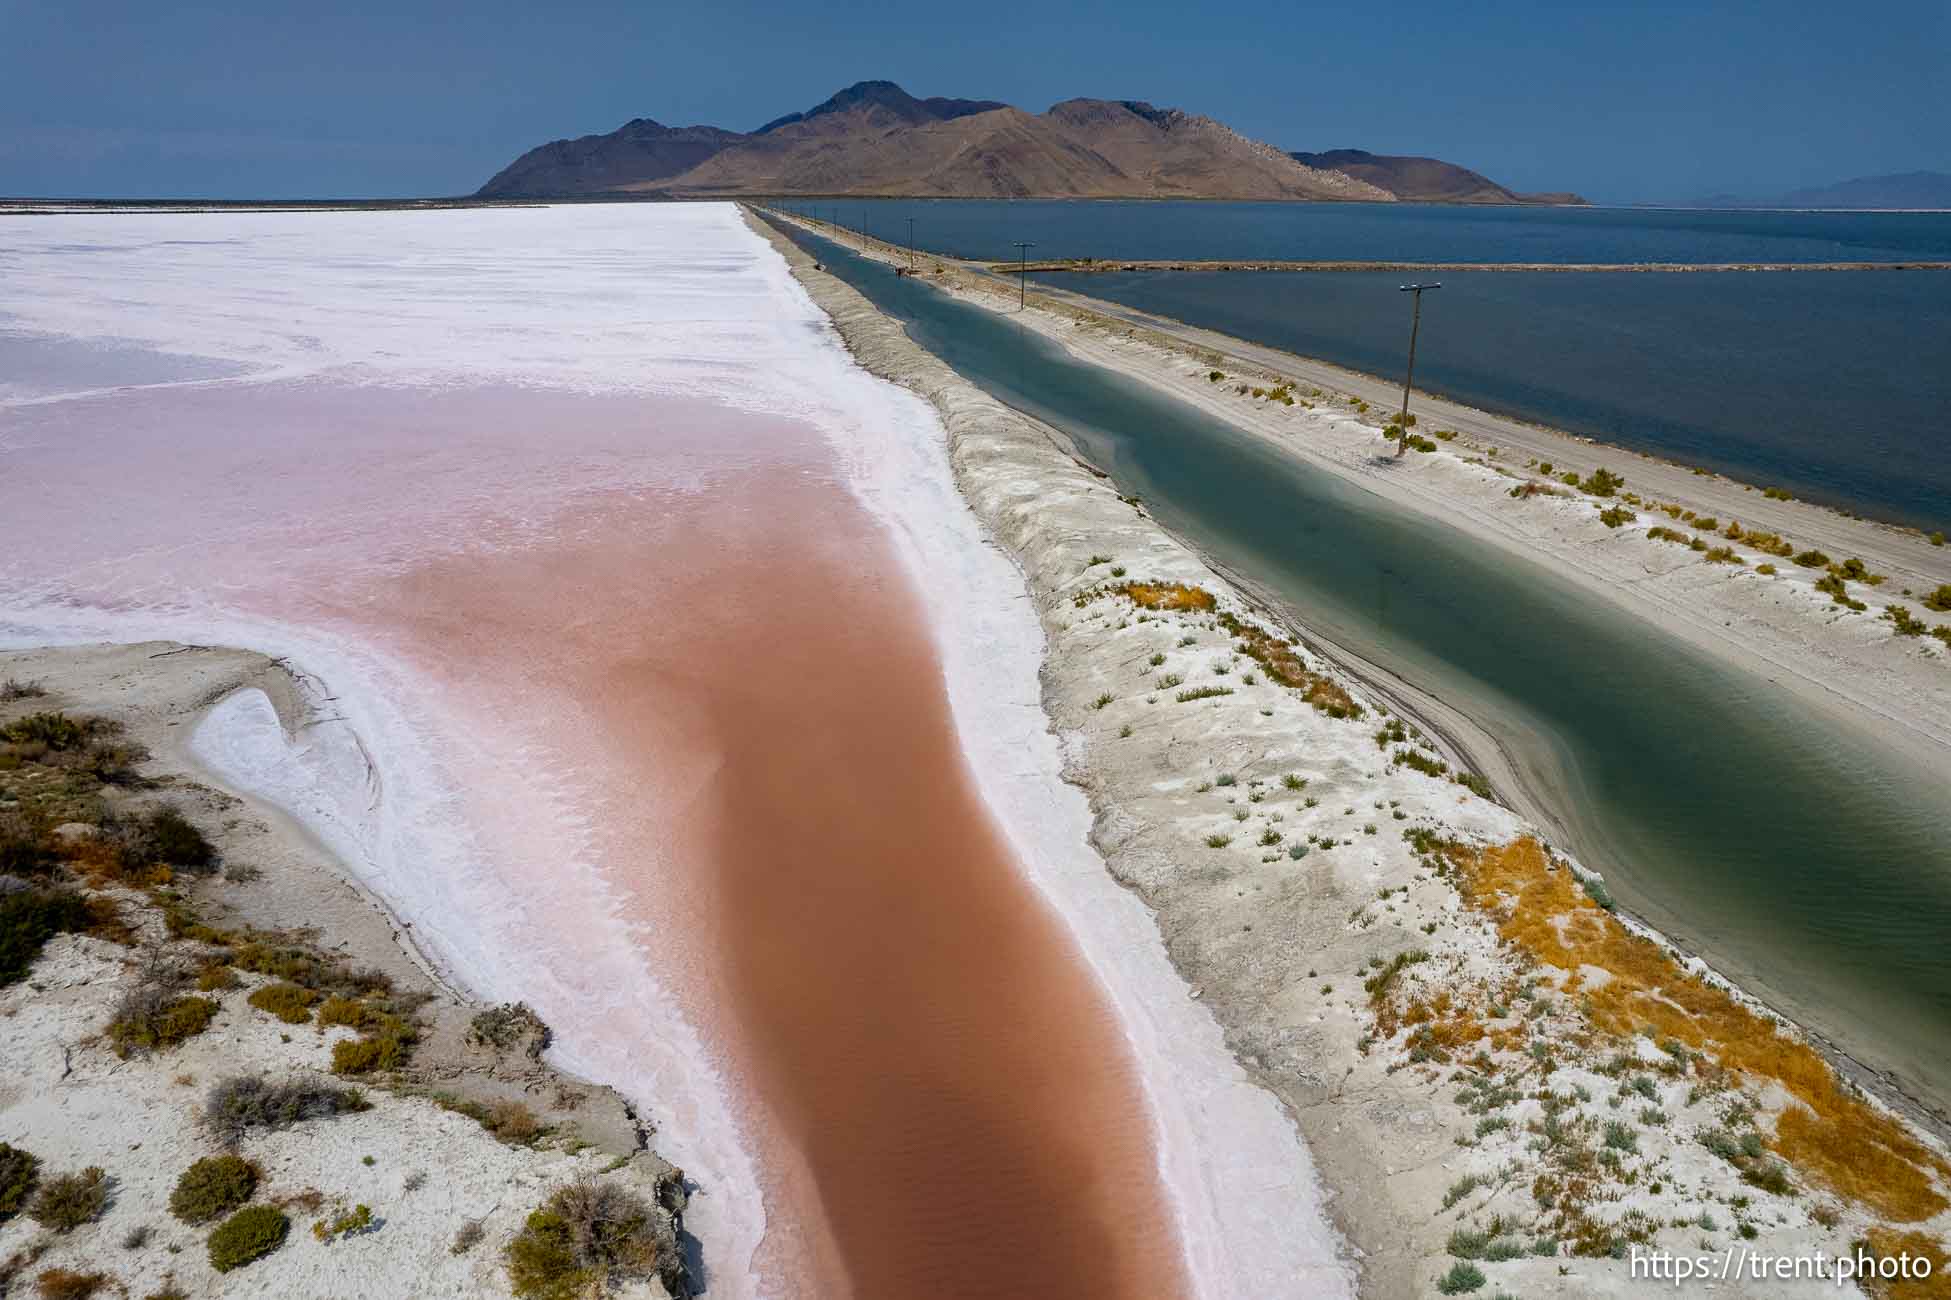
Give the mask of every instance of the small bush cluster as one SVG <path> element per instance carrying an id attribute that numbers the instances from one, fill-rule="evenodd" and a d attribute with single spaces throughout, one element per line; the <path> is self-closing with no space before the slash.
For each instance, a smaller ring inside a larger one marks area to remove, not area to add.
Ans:
<path id="1" fill-rule="evenodd" d="M 118 1055 L 126 1057 L 137 1053 L 167 1050 L 205 1030 L 220 1008 L 214 999 L 180 993 L 175 977 L 153 973 L 123 995 L 116 1005 L 106 1032 Z"/>
<path id="2" fill-rule="evenodd" d="M 279 982 L 264 986 L 252 992 L 247 1000 L 250 1005 L 274 1016 L 282 1022 L 295 1025 L 308 1023 L 311 1018 L 311 1006 L 317 999 L 317 995 L 301 985 L 285 982 Z"/>
<path id="3" fill-rule="evenodd" d="M 369 1105 L 357 1089 L 297 1080 L 275 1084 L 256 1076 L 235 1076 L 213 1085 L 206 1099 L 203 1118 L 212 1133 L 227 1144 L 233 1144 L 251 1129 L 281 1129 L 302 1121 L 364 1111 Z"/>
<path id="4" fill-rule="evenodd" d="M 48 940 L 58 934 L 86 930 L 94 919 L 87 901 L 76 891 L 60 887 L 30 887 L 0 894 L 0 988 L 12 984 L 26 975 Z"/>
<path id="5" fill-rule="evenodd" d="M 106 1173 L 100 1166 L 91 1166 L 78 1173 L 53 1176 L 42 1181 L 27 1210 L 28 1216 L 52 1232 L 66 1233 L 97 1218 L 106 1207 L 110 1189 Z"/>
<path id="6" fill-rule="evenodd" d="M 1567 471 L 1561 478 L 1564 483 L 1592 495 L 1602 497 L 1612 497 L 1625 482 L 1624 478 L 1602 467 L 1582 479 L 1575 471 Z"/>
<path id="7" fill-rule="evenodd" d="M 38 1178 L 40 1161 L 28 1151 L 0 1142 L 0 1223 L 4 1223 L 15 1215 L 25 1206 Z"/>
<path id="8" fill-rule="evenodd" d="M 270 1205 L 252 1205 L 239 1210 L 217 1227 L 211 1234 L 207 1244 L 208 1257 L 213 1268 L 221 1273 L 245 1266 L 273 1252 L 283 1244 L 289 1232 L 290 1219 L 280 1210 Z"/>
<path id="9" fill-rule="evenodd" d="M 653 1209 L 644 1199 L 612 1184 L 586 1179 L 558 1188 L 542 1206 L 532 1212 L 506 1249 L 505 1259 L 514 1296 L 539 1300 L 573 1297 L 628 1279 L 661 1277 L 669 1290 L 682 1281 L 682 1263 L 660 1233 Z"/>
<path id="10" fill-rule="evenodd" d="M 43 1300 L 88 1300 L 104 1287 L 110 1285 L 112 1280 L 107 1274 L 99 1272 L 85 1273 L 57 1267 L 45 1270 L 37 1276 L 35 1284 L 36 1293 Z"/>
<path id="11" fill-rule="evenodd" d="M 184 1223 L 199 1224 L 221 1217 L 249 1201 L 256 1188 L 259 1176 L 257 1167 L 232 1153 L 199 1159 L 189 1166 L 180 1177 L 170 1197 L 169 1207 L 172 1214 Z"/>

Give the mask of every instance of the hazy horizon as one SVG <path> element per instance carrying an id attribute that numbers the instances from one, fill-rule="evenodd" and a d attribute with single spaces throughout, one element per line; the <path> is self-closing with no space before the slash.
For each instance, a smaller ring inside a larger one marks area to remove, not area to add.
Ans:
<path id="1" fill-rule="evenodd" d="M 1422 0 L 1375 12 L 1311 12 L 1298 30 L 1291 10 L 1249 0 L 1192 15 L 1157 2 L 1001 6 L 972 26 L 955 13 L 875 7 L 838 16 L 765 0 L 733 0 L 708 12 L 607 0 L 571 0 L 544 13 L 503 0 L 484 0 L 458 22 L 447 5 L 354 3 L 325 13 L 262 12 L 201 0 L 165 12 L 114 0 L 87 11 L 29 0 L 8 6 L 10 35 L 0 61 L 0 196 L 264 199 L 467 195 L 521 152 L 552 139 L 607 132 L 633 118 L 750 130 L 863 79 L 893 80 L 915 95 L 1001 100 L 1036 113 L 1065 98 L 1141 99 L 1210 116 L 1281 149 L 1426 155 L 1465 165 L 1519 191 L 1574 190 L 1599 203 L 1681 202 L 1715 194 L 1760 198 L 1864 176 L 1951 168 L 1951 107 L 1917 91 L 1935 78 L 1937 52 L 1951 44 L 1951 10 L 1917 0 L 1897 0 L 1853 21 L 1841 42 L 1831 10 L 1798 0 L 1765 14 L 1570 10 L 1530 0 L 1494 11 L 1457 11 Z"/>

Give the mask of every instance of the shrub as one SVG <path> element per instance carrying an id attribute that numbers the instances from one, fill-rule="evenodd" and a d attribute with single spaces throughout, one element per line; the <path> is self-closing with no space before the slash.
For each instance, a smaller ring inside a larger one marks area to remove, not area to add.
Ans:
<path id="1" fill-rule="evenodd" d="M 1799 566 L 1811 568 L 1824 567 L 1830 563 L 1829 557 L 1818 549 L 1807 549 L 1793 556 L 1793 562 Z"/>
<path id="2" fill-rule="evenodd" d="M 1175 698 L 1177 702 L 1183 703 L 1233 694 L 1232 688 L 1213 686 L 1201 686 L 1178 692 Z"/>
<path id="3" fill-rule="evenodd" d="M 1745 560 L 1741 557 L 1730 547 L 1716 547 L 1707 551 L 1704 557 L 1707 562 L 1714 563 L 1724 563 L 1739 566 L 1745 565 Z"/>
<path id="4" fill-rule="evenodd" d="M 87 1300 L 103 1287 L 110 1284 L 111 1280 L 105 1273 L 83 1273 L 59 1267 L 43 1271 L 36 1279 L 36 1292 L 44 1300 Z"/>
<path id="5" fill-rule="evenodd" d="M 0 1142 L 0 1223 L 4 1223 L 18 1213 L 25 1204 L 37 1180 L 40 1163 L 37 1157 L 22 1149 Z"/>
<path id="6" fill-rule="evenodd" d="M 1609 1149 L 1628 1154 L 1637 1153 L 1637 1137 L 1630 1125 L 1622 1121 L 1613 1120 L 1607 1122 L 1604 1129 L 1604 1145 Z"/>
<path id="7" fill-rule="evenodd" d="M 0 895 L 0 988 L 25 977 L 48 940 L 56 934 L 84 930 L 92 920 L 86 900 L 76 891 L 63 888 L 30 888 Z"/>
<path id="8" fill-rule="evenodd" d="M 1761 575 L 1772 576 L 1777 573 L 1777 567 L 1771 563 L 1761 563 L 1756 568 L 1756 572 Z"/>
<path id="9" fill-rule="evenodd" d="M 1224 834 L 1214 834 L 1206 837 L 1205 843 L 1208 848 L 1219 849 L 1226 847 L 1231 843 L 1231 837 Z"/>
<path id="10" fill-rule="evenodd" d="M 1436 1288 L 1441 1295 L 1450 1296 L 1473 1292 L 1481 1288 L 1486 1282 L 1485 1274 L 1473 1264 L 1457 1263 L 1437 1281 Z"/>
<path id="11" fill-rule="evenodd" d="M 1394 762 L 1429 776 L 1440 778 L 1449 771 L 1446 763 L 1420 750 L 1405 747 L 1396 750 L 1393 757 Z"/>
<path id="12" fill-rule="evenodd" d="M 216 859 L 215 849 L 198 828 L 186 819 L 174 805 L 164 804 L 154 809 L 141 821 L 136 843 L 146 862 L 158 862 L 181 868 L 197 869 L 209 867 Z"/>
<path id="13" fill-rule="evenodd" d="M 24 699 L 42 697 L 46 695 L 45 689 L 35 682 L 24 682 L 10 677 L 4 683 L 0 683 L 0 702 L 12 702 Z"/>
<path id="14" fill-rule="evenodd" d="M 1637 518 L 1632 511 L 1623 506 L 1615 506 L 1600 512 L 1599 519 L 1604 525 L 1610 528 L 1616 528 L 1633 521 Z"/>
<path id="15" fill-rule="evenodd" d="M 471 1219 L 464 1222 L 458 1230 L 449 1248 L 450 1255 L 459 1256 L 467 1253 L 485 1237 L 485 1231 L 481 1221 Z"/>
<path id="16" fill-rule="evenodd" d="M 169 1207 L 172 1214 L 185 1223 L 200 1224 L 222 1216 L 247 1202 L 257 1186 L 258 1172 L 254 1165 L 232 1153 L 198 1159 L 184 1171 L 170 1197 Z"/>
<path id="17" fill-rule="evenodd" d="M 177 996 L 167 985 L 146 981 L 122 996 L 106 1031 L 118 1054 L 125 1057 L 138 1052 L 166 1050 L 202 1032 L 218 1012 L 219 1004 L 212 999 L 195 996 Z"/>
<path id="18" fill-rule="evenodd" d="M 211 1232 L 207 1247 L 210 1264 L 220 1273 L 242 1267 L 273 1252 L 283 1244 L 289 1232 L 289 1219 L 280 1209 L 267 1205 L 252 1205 L 239 1210 Z"/>
<path id="19" fill-rule="evenodd" d="M 286 1024 L 306 1024 L 311 1018 L 310 1006 L 318 999 L 314 993 L 300 985 L 284 982 L 264 986 L 251 993 L 248 999 L 250 1005 L 273 1015 Z"/>
<path id="20" fill-rule="evenodd" d="M 344 1040 L 334 1044 L 332 1056 L 333 1073 L 344 1075 L 356 1075 L 396 1069 L 405 1064 L 409 1054 L 412 1037 L 410 1029 L 397 1022 L 394 1026 L 366 1038 Z"/>
<path id="21" fill-rule="evenodd" d="M 303 1081 L 273 1084 L 257 1076 L 235 1076 L 213 1085 L 206 1099 L 204 1114 L 205 1123 L 220 1140 L 232 1144 L 253 1128 L 280 1129 L 305 1120 L 359 1112 L 369 1107 L 359 1090 Z"/>
<path id="22" fill-rule="evenodd" d="M 57 859 L 54 842 L 44 819 L 30 815 L 16 807 L 0 808 L 0 873 L 22 877 L 37 876 L 46 873 Z"/>
<path id="23" fill-rule="evenodd" d="M 1939 612 L 1951 612 L 1951 584 L 1945 584 L 1938 587 L 1933 591 L 1924 595 L 1920 602 L 1927 609 Z"/>
<path id="24" fill-rule="evenodd" d="M 1893 623 L 1896 635 L 1911 637 L 1922 635 L 1928 630 L 1928 624 L 1912 615 L 1906 607 L 1899 605 L 1886 606 L 1884 617 Z"/>
<path id="25" fill-rule="evenodd" d="M 1485 1182 L 1481 1175 L 1467 1175 L 1453 1183 L 1446 1192 L 1443 1201 L 1443 1209 L 1447 1211 Z"/>
<path id="26" fill-rule="evenodd" d="M 108 1204 L 109 1184 L 105 1171 L 97 1166 L 91 1166 L 76 1174 L 58 1175 L 44 1180 L 28 1208 L 29 1216 L 52 1232 L 65 1233 L 97 1218 Z"/>
<path id="27" fill-rule="evenodd" d="M 548 1300 L 573 1297 L 621 1280 L 659 1276 L 671 1290 L 681 1280 L 682 1266 L 670 1240 L 660 1232 L 652 1207 L 642 1198 L 611 1184 L 585 1179 L 558 1188 L 542 1206 L 532 1212 L 506 1249 L 505 1257 L 514 1296 Z"/>
<path id="28" fill-rule="evenodd" d="M 1779 1160 L 1771 1159 L 1755 1163 L 1743 1173 L 1744 1181 L 1763 1190 L 1779 1196 L 1793 1196 L 1797 1191 L 1791 1182 L 1785 1165 Z"/>
<path id="29" fill-rule="evenodd" d="M 531 1143 L 545 1131 L 545 1127 L 530 1107 L 520 1101 L 502 1100 L 491 1104 L 480 1119 L 481 1125 L 501 1141 L 513 1145 L 525 1145 Z"/>

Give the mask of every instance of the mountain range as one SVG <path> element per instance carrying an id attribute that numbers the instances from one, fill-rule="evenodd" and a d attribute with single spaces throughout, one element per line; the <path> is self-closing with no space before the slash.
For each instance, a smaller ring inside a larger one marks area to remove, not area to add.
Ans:
<path id="1" fill-rule="evenodd" d="M 1695 200 L 1685 206 L 1716 208 L 1761 208 L 1891 210 L 1951 210 L 1951 172 L 1919 171 L 1854 178 L 1823 186 L 1804 188 L 1765 198 L 1728 195 L 1717 195 Z"/>
<path id="2" fill-rule="evenodd" d="M 639 118 L 610 133 L 552 142 L 524 153 L 477 192 L 483 198 L 548 198 L 597 196 L 710 197 L 773 195 L 859 195 L 927 197 L 1190 198 L 1258 200 L 1426 201 L 1487 203 L 1583 202 L 1573 195 L 1521 196 L 1473 171 L 1433 159 L 1376 155 L 1357 150 L 1295 155 L 1243 136 L 1216 120 L 1135 100 L 1070 99 L 1036 115 L 997 101 L 914 97 L 890 81 L 864 81 L 848 87 L 813 108 L 774 119 L 748 134 L 711 126 L 670 127 Z"/>

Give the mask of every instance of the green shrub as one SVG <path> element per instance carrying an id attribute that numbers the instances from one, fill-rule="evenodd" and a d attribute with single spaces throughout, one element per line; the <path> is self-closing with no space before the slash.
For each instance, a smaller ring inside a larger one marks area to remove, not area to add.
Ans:
<path id="1" fill-rule="evenodd" d="M 1612 1120 L 1606 1123 L 1604 1130 L 1604 1144 L 1607 1148 L 1628 1154 L 1637 1153 L 1637 1135 L 1630 1125 L 1622 1121 Z"/>
<path id="2" fill-rule="evenodd" d="M 248 1201 L 256 1188 L 259 1173 L 253 1164 L 232 1153 L 198 1159 L 184 1171 L 170 1197 L 169 1207 L 172 1214 L 185 1223 L 200 1224 L 225 1215 Z"/>
<path id="3" fill-rule="evenodd" d="M 165 985 L 146 982 L 122 996 L 106 1031 L 118 1054 L 125 1057 L 140 1052 L 167 1050 L 205 1030 L 220 1008 L 215 1000 L 196 996 L 178 996 Z"/>
<path id="4" fill-rule="evenodd" d="M 1630 510 L 1623 506 L 1614 506 L 1601 512 L 1599 516 L 1600 522 L 1610 528 L 1616 528 L 1636 520 L 1636 515 Z"/>
<path id="5" fill-rule="evenodd" d="M 221 1224 L 211 1233 L 207 1246 L 210 1263 L 220 1273 L 242 1267 L 273 1252 L 283 1244 L 289 1232 L 289 1219 L 280 1209 L 267 1205 L 252 1205 L 239 1210 Z"/>
<path id="6" fill-rule="evenodd" d="M 1397 749 L 1392 757 L 1394 762 L 1426 775 L 1439 778 L 1448 772 L 1448 764 L 1420 750 L 1406 747 Z"/>
<path id="7" fill-rule="evenodd" d="M 1791 1182 L 1785 1165 L 1779 1160 L 1770 1159 L 1752 1164 L 1743 1174 L 1744 1181 L 1763 1190 L 1779 1196 L 1792 1196 L 1796 1194 L 1796 1190 Z"/>
<path id="8" fill-rule="evenodd" d="M 98 1217 L 106 1206 L 110 1187 L 105 1171 L 97 1166 L 91 1166 L 76 1174 L 58 1175 L 44 1180 L 28 1207 L 27 1214 L 44 1227 L 56 1233 L 66 1233 Z"/>
<path id="9" fill-rule="evenodd" d="M 1937 587 L 1933 592 L 1925 594 L 1920 601 L 1926 609 L 1941 612 L 1951 612 L 1951 583 Z"/>
<path id="10" fill-rule="evenodd" d="M 248 999 L 250 1005 L 264 1011 L 289 1024 L 306 1024 L 311 1018 L 310 1006 L 317 1000 L 317 995 L 300 985 L 286 982 L 265 985 L 251 993 Z"/>
<path id="11" fill-rule="evenodd" d="M 1807 549 L 1793 556 L 1793 562 L 1799 566 L 1811 568 L 1824 567 L 1830 563 L 1829 557 L 1818 549 Z"/>
<path id="12" fill-rule="evenodd" d="M 1451 1267 L 1448 1273 L 1437 1281 L 1436 1288 L 1441 1295 L 1450 1296 L 1473 1292 L 1481 1288 L 1487 1281 L 1483 1272 L 1473 1264 L 1459 1263 Z"/>
<path id="13" fill-rule="evenodd" d="M 37 1180 L 40 1163 L 37 1157 L 22 1149 L 0 1142 L 0 1223 L 6 1222 L 22 1209 Z"/>
<path id="14" fill-rule="evenodd" d="M 652 1207 L 640 1197 L 611 1184 L 581 1180 L 557 1189 L 543 1205 L 531 1213 L 504 1253 L 513 1295 L 529 1300 L 568 1300 L 623 1280 L 659 1276 L 669 1289 L 682 1278 L 682 1265 L 670 1243 L 660 1236 Z"/>
<path id="15" fill-rule="evenodd" d="M 1188 689 L 1177 693 L 1175 701 L 1183 703 L 1233 694 L 1232 688 L 1213 686 L 1203 686 Z"/>
<path id="16" fill-rule="evenodd" d="M 197 869 L 206 868 L 214 863 L 216 856 L 214 847 L 193 824 L 186 819 L 174 805 L 164 804 L 152 810 L 141 822 L 137 842 L 140 853 L 146 862 L 158 862 L 181 868 Z"/>
<path id="17" fill-rule="evenodd" d="M 1906 607 L 1899 605 L 1886 606 L 1884 617 L 1894 623 L 1894 630 L 1897 635 L 1911 637 L 1922 635 L 1928 630 L 1928 624 L 1912 615 Z"/>
<path id="18" fill-rule="evenodd" d="M 65 888 L 30 888 L 0 895 L 0 988 L 24 978 L 48 940 L 57 934 L 85 930 L 92 919 L 85 899 L 78 892 Z"/>
<path id="19" fill-rule="evenodd" d="M 411 1032 L 397 1027 L 365 1038 L 341 1041 L 333 1045 L 332 1072 L 343 1075 L 355 1075 L 396 1069 L 405 1064 L 410 1052 Z"/>

